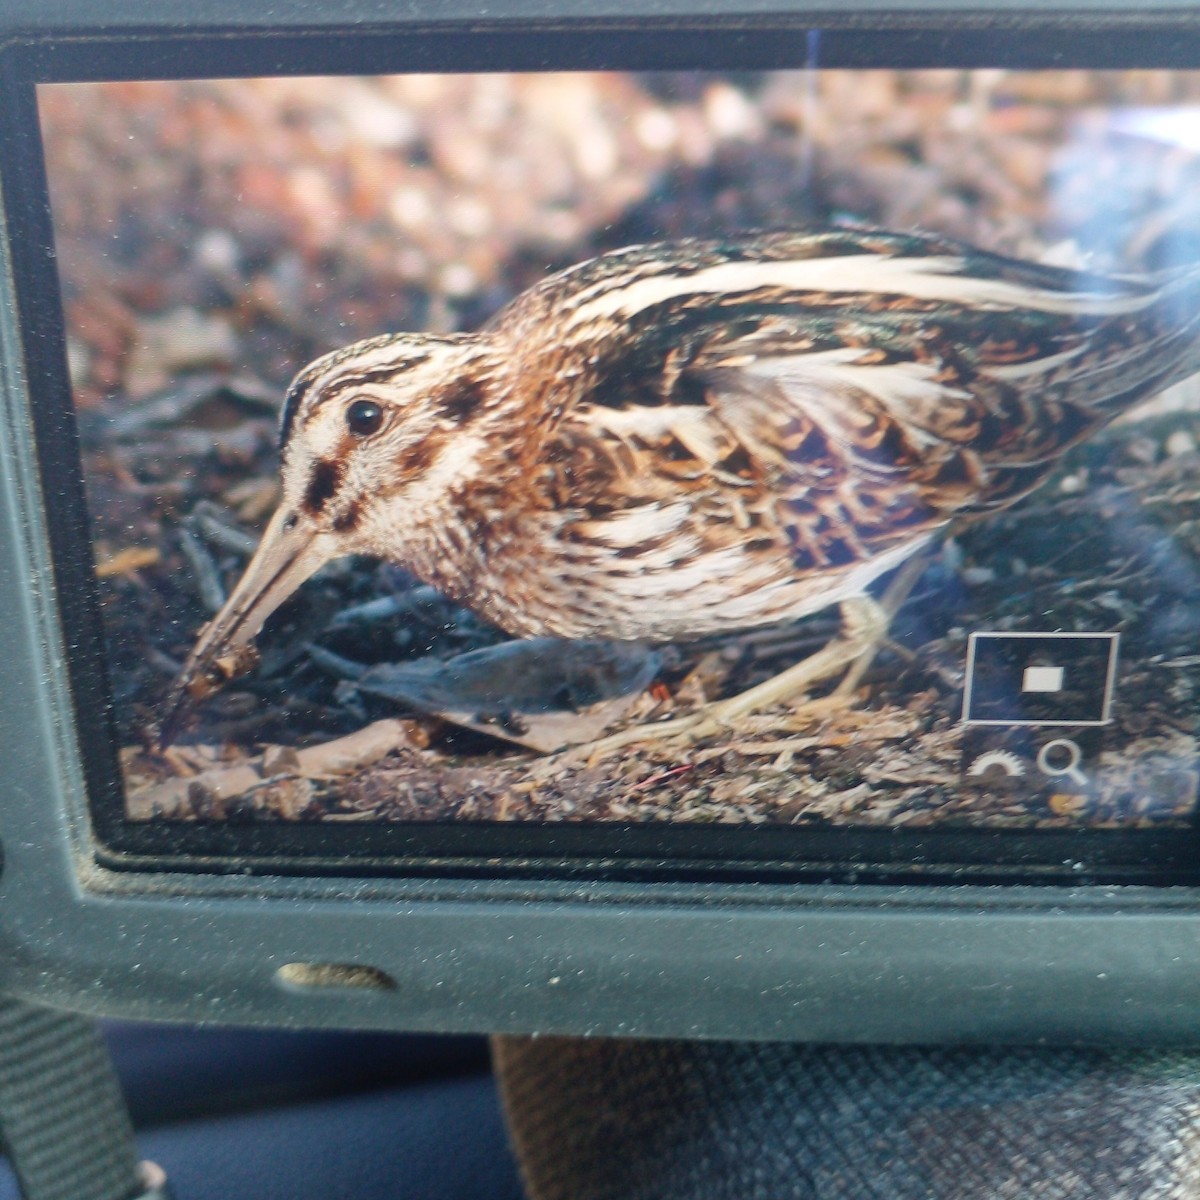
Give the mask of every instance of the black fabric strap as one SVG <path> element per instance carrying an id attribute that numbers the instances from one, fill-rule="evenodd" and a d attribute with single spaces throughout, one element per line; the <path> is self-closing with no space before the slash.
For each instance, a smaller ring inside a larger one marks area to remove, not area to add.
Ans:
<path id="1" fill-rule="evenodd" d="M 531 1200 L 997 1200 L 1003 1196 L 1047 1200 L 1195 1200 L 1200 1194 L 1200 1053 L 1088 1049 L 829 1046 L 495 1038 L 493 1050 L 512 1134 Z"/>
<path id="2" fill-rule="evenodd" d="M 26 1200 L 129 1200 L 147 1193 L 137 1162 L 132 1130 L 108 1054 L 91 1019 L 0 997 L 0 1136 Z"/>

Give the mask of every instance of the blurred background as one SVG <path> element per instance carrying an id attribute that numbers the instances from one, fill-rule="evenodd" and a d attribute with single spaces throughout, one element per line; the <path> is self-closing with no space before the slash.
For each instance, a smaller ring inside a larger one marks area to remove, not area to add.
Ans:
<path id="1" fill-rule="evenodd" d="M 603 250 L 643 241 L 845 221 L 946 233 L 998 251 L 1114 270 L 1200 259 L 1200 73 L 939 71 L 747 73 L 413 76 L 46 85 L 39 95 L 78 401 L 85 408 L 121 392 L 136 400 L 162 387 L 180 368 L 238 367 L 282 387 L 308 358 L 362 336 L 404 327 L 444 331 L 475 326 L 518 291 L 555 269 Z"/>

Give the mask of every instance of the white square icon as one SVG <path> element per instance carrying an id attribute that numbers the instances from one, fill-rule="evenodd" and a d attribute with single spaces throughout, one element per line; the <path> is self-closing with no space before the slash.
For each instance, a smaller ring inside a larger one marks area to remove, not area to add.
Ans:
<path id="1" fill-rule="evenodd" d="M 1064 674 L 1064 668 L 1053 666 L 1029 666 L 1024 669 L 1022 684 L 1022 691 L 1028 693 L 1054 693 L 1062 690 Z"/>

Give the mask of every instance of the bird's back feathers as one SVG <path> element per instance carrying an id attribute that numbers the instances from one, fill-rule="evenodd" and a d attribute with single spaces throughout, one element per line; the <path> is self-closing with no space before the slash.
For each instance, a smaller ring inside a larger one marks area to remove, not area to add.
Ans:
<path id="1" fill-rule="evenodd" d="M 567 576 L 603 575 L 608 587 L 658 607 L 652 623 L 700 632 L 729 625 L 731 605 L 744 625 L 798 615 L 861 588 L 954 520 L 1007 507 L 1042 482 L 1063 452 L 1139 400 L 1194 372 L 1200 364 L 1200 276 L 1108 277 L 1008 259 L 940 238 L 855 231 L 768 234 L 732 243 L 697 241 L 629 249 L 570 269 L 527 292 L 490 322 L 485 334 L 511 355 L 514 379 L 532 398 L 524 461 L 551 509 Z M 646 636 L 633 619 L 619 636 Z"/>

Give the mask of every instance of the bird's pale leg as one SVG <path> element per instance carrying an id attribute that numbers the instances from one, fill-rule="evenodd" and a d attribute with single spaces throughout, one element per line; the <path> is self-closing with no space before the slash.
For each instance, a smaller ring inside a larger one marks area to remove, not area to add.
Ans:
<path id="1" fill-rule="evenodd" d="M 843 633 L 830 641 L 820 650 L 773 677 L 728 699 L 707 704 L 697 712 L 670 720 L 631 727 L 574 750 L 587 752 L 591 762 L 622 746 L 682 736 L 692 740 L 719 732 L 737 718 L 792 697 L 834 674 L 870 649 L 886 633 L 888 618 L 881 605 L 869 597 L 861 596 L 842 602 Z"/>
<path id="2" fill-rule="evenodd" d="M 844 665 L 848 668 L 838 686 L 827 696 L 808 702 L 799 710 L 814 716 L 848 704 L 867 670 L 885 644 L 892 620 L 908 598 L 928 564 L 928 553 L 918 553 L 907 561 L 893 578 L 879 601 L 865 595 L 849 598 L 841 606 L 843 633 L 822 650 L 761 684 L 729 699 L 707 706 L 705 711 L 722 722 L 791 698 L 833 674 Z M 831 663 L 820 661 L 828 653 Z"/>
<path id="3" fill-rule="evenodd" d="M 880 602 L 867 595 L 848 598 L 841 605 L 843 632 L 820 650 L 773 677 L 730 698 L 705 705 L 700 711 L 681 718 L 629 728 L 578 749 L 588 751 L 592 759 L 625 745 L 685 735 L 691 740 L 715 733 L 738 718 L 792 698 L 848 666 L 847 674 L 830 695 L 807 703 L 800 709 L 815 716 L 821 711 L 846 705 L 884 642 L 892 620 L 909 595 L 927 565 L 927 556 L 921 553 L 907 561 L 889 585 Z"/>
<path id="4" fill-rule="evenodd" d="M 704 715 L 721 724 L 803 694 L 813 685 L 827 679 L 843 667 L 849 666 L 880 645 L 888 632 L 891 616 L 879 601 L 864 595 L 846 599 L 841 605 L 842 633 L 817 652 L 761 683 L 725 700 L 711 703 L 704 708 Z"/>
<path id="5" fill-rule="evenodd" d="M 886 645 L 907 661 L 911 661 L 916 657 L 912 652 L 886 638 L 891 622 L 907 600 L 929 564 L 931 554 L 927 549 L 919 552 L 907 561 L 889 584 L 879 603 L 885 615 L 886 624 L 880 636 L 850 667 L 830 696 L 830 700 L 849 700 L 881 649 Z"/>

